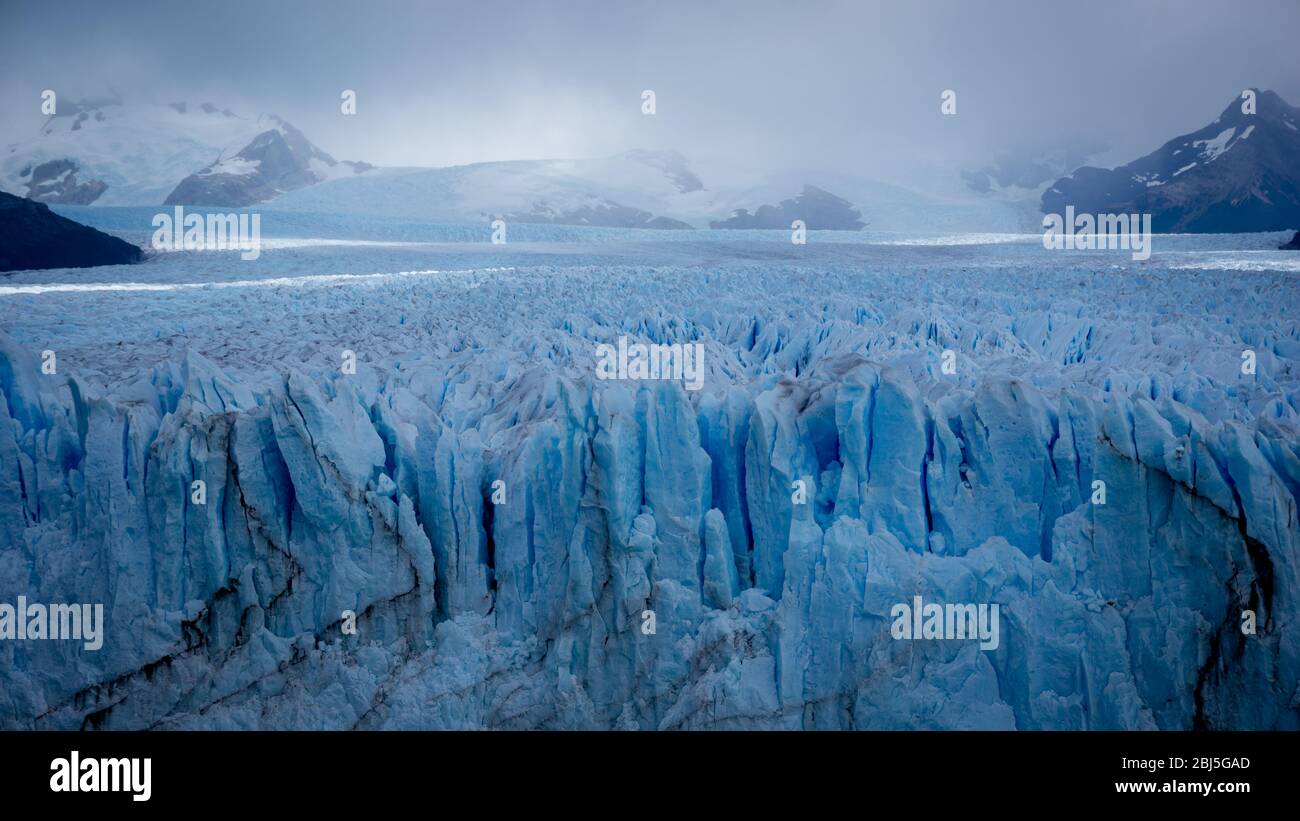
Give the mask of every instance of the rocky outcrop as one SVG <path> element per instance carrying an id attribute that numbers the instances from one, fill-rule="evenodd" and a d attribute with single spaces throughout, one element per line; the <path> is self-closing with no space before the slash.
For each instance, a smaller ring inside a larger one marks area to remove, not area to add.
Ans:
<path id="1" fill-rule="evenodd" d="M 231 207 L 245 207 L 322 181 L 337 173 L 362 173 L 373 167 L 365 163 L 341 163 L 315 146 L 299 131 L 287 122 L 279 121 L 277 127 L 261 133 L 235 155 L 221 159 L 182 180 L 166 199 L 165 204 Z"/>
<path id="2" fill-rule="evenodd" d="M 812 185 L 805 185 L 800 196 L 784 200 L 776 205 L 762 205 L 751 215 L 747 209 L 738 209 L 726 220 L 710 222 L 710 227 L 716 229 L 780 229 L 789 230 L 793 221 L 802 220 L 808 230 L 861 230 L 866 224 L 860 220 L 861 214 L 850 202 Z"/>
<path id="3" fill-rule="evenodd" d="M 0 271 L 85 267 L 136 263 L 144 257 L 141 249 L 120 239 L 55 214 L 45 204 L 0 192 Z"/>
<path id="4" fill-rule="evenodd" d="M 1300 222 L 1300 111 L 1273 91 L 1254 91 L 1253 111 L 1247 99 L 1234 99 L 1214 122 L 1197 131 L 1173 139 L 1153 153 L 1113 170 L 1084 167 L 1053 184 L 1042 196 L 1041 207 L 1044 214 L 1064 214 L 1068 205 L 1085 214 L 1151 214 L 1153 230 L 1163 233 L 1219 233 L 1289 230 Z"/>
<path id="5" fill-rule="evenodd" d="M 97 179 L 78 182 L 79 165 L 75 160 L 59 159 L 24 168 L 20 173 L 20 178 L 26 185 L 26 194 L 29 199 L 45 203 L 87 205 L 99 198 L 108 187 L 106 183 Z"/>

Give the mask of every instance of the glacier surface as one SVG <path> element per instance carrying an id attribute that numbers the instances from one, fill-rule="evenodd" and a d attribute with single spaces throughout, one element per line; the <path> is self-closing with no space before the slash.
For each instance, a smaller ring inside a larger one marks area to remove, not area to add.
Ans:
<path id="1" fill-rule="evenodd" d="M 0 284 L 0 601 L 103 602 L 107 625 L 103 650 L 61 641 L 0 641 L 0 728 L 1056 728 L 1065 729 L 1300 728 L 1300 406 L 1297 272 L 1274 238 L 1159 237 L 1147 264 L 1121 253 L 1044 251 L 1037 237 L 907 237 L 809 234 L 808 246 L 791 246 L 786 232 L 683 232 L 671 238 L 537 226 L 496 247 L 482 228 L 370 227 L 357 242 L 304 239 L 297 225 L 252 263 L 224 253 L 165 253 L 138 267 L 19 273 Z M 679 382 L 595 379 L 595 346 L 622 336 L 646 343 L 704 343 L 705 388 L 687 392 Z M 898 641 L 891 636 L 892 607 L 913 600 L 999 604 L 1000 644 L 987 652 L 971 641 Z M 1242 632 L 1242 611 L 1256 613 L 1257 633 Z M 57 353 L 57 373 L 42 372 L 44 350 Z"/>

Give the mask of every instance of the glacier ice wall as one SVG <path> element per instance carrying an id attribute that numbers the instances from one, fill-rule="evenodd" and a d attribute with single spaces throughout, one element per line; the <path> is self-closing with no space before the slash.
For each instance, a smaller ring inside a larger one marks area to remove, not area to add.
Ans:
<path id="1" fill-rule="evenodd" d="M 861 309 L 809 323 L 718 311 L 533 327 L 514 348 L 459 345 L 349 373 L 288 367 L 259 380 L 241 378 L 193 351 L 166 360 L 138 379 L 109 386 L 82 375 L 44 376 L 31 349 L 0 334 L 0 578 L 6 598 L 105 603 L 106 646 L 93 653 L 74 641 L 0 642 L 0 726 L 12 728 L 1300 728 L 1299 443 L 1295 394 L 1285 385 L 1259 413 L 1232 411 L 1233 391 L 1206 377 L 1118 371 L 1096 385 L 967 366 L 1036 347 L 1061 364 L 1097 356 L 1126 331 L 1025 313 L 1007 330 L 901 311 L 888 317 Z M 591 378 L 592 340 L 623 332 L 660 343 L 706 338 L 710 381 L 698 394 L 670 381 L 602 382 Z M 894 641 L 890 607 L 918 595 L 933 601 L 999 603 L 1001 645 L 987 652 L 971 641 Z M 1273 333 L 1270 368 L 1294 351 L 1295 329 Z M 945 377 L 937 357 L 946 347 L 961 350 L 961 378 Z M 1242 610 L 1257 612 L 1258 634 L 1240 631 Z M 1106 482 L 1106 505 L 1092 504 L 1093 481 Z M 792 502 L 795 481 L 808 482 L 807 504 Z M 356 635 L 342 631 L 345 610 L 358 613 Z M 193 481 L 205 482 L 206 505 L 191 502 Z"/>

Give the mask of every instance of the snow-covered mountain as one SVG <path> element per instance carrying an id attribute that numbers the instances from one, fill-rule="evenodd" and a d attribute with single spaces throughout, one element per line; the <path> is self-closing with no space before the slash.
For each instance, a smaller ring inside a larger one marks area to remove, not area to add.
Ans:
<path id="1" fill-rule="evenodd" d="M 1016 231 L 1024 221 L 1014 207 L 989 203 L 971 194 L 962 198 L 937 197 L 889 184 L 832 171 L 800 169 L 771 173 L 746 168 L 711 165 L 708 174 L 697 174 L 690 162 L 677 151 L 635 151 L 605 158 L 490 162 L 442 168 L 391 168 L 317 185 L 279 197 L 267 207 L 308 212 L 408 218 L 446 223 L 479 223 L 499 217 L 513 222 L 628 227 L 707 228 L 712 222 L 725 222 L 742 209 L 752 215 L 765 205 L 777 210 L 785 200 L 800 200 L 809 185 L 848 204 L 836 213 L 857 210 L 874 231 Z M 836 219 L 823 227 L 856 230 L 853 219 Z M 809 204 L 824 216 L 828 201 L 814 197 Z M 782 210 L 781 228 L 790 228 Z"/>
<path id="2" fill-rule="evenodd" d="M 1070 204 L 1081 213 L 1150 213 L 1155 231 L 1200 233 L 1257 232 L 1291 229 L 1300 225 L 1300 111 L 1273 91 L 1255 91 L 1255 110 L 1250 113 L 1245 99 L 1234 99 L 1212 123 L 1197 131 L 1172 139 L 1155 152 L 1112 170 L 1084 166 L 1045 190 L 1040 204 L 1044 213 L 1062 213 Z"/>
<path id="3" fill-rule="evenodd" d="M 1036 199 L 1049 184 L 1081 167 L 1091 158 L 1107 150 L 1107 146 L 1097 140 L 1076 139 L 1063 146 L 1053 146 L 1049 148 L 1018 149 L 1002 151 L 981 168 L 961 171 L 961 177 L 968 188 L 976 193 L 1000 196 L 1006 198 L 1020 198 L 1031 192 Z"/>
<path id="4" fill-rule="evenodd" d="M 293 187 L 368 169 L 365 164 L 339 164 L 274 114 L 245 117 L 210 103 L 156 105 L 107 100 L 60 103 L 58 115 L 52 116 L 32 138 L 6 147 L 0 155 L 0 190 L 54 204 L 155 205 L 170 201 L 188 204 L 247 205 Z"/>
<path id="5" fill-rule="evenodd" d="M 710 210 L 690 216 L 701 227 L 716 223 L 716 227 L 759 227 L 755 225 L 727 225 L 742 209 L 754 216 L 768 207 L 766 213 L 780 215 L 782 228 L 788 229 L 796 211 L 811 229 L 858 230 L 854 222 L 866 223 L 873 232 L 1018 232 L 1033 227 L 1022 204 L 979 196 L 957 184 L 944 189 L 919 189 L 834 170 L 800 168 L 771 173 L 749 174 L 733 170 L 718 179 Z M 808 189 L 818 192 L 808 196 Z"/>
<path id="6" fill-rule="evenodd" d="M 702 175 L 683 154 L 669 150 L 634 150 L 603 158 L 487 162 L 455 167 L 377 169 L 365 163 L 337 161 L 289 123 L 270 113 L 250 118 L 208 103 L 152 105 L 109 100 L 64 103 L 33 138 L 6 147 L 0 157 L 0 190 L 51 204 L 245 206 L 257 203 L 288 210 L 407 218 L 440 223 L 479 223 L 499 218 L 512 222 L 635 228 L 704 228 L 716 223 L 735 227 L 782 226 L 800 217 L 811 227 L 856 230 L 860 221 L 880 231 L 1015 231 L 1025 222 L 1015 207 L 989 203 L 969 191 L 959 197 L 940 197 L 835 171 L 805 169 L 776 172 L 714 164 Z M 781 218 L 755 222 L 759 212 Z M 798 217 L 785 214 L 785 203 L 801 213 Z M 751 218 L 737 222 L 732 219 L 742 211 Z M 808 188 L 825 193 L 807 198 Z"/>
<path id="7" fill-rule="evenodd" d="M 277 117 L 270 117 L 275 127 L 262 132 L 234 156 L 219 158 L 208 166 L 182 180 L 167 198 L 166 204 L 185 204 L 240 207 L 266 201 L 286 192 L 296 190 L 325 180 L 366 172 L 374 167 L 366 163 L 337 160 L 313 144 L 296 128 Z"/>
<path id="8" fill-rule="evenodd" d="M 516 222 L 631 227 L 691 228 L 679 216 L 706 208 L 711 195 L 683 157 L 675 152 L 630 151 L 608 158 L 489 162 L 442 168 L 410 168 L 384 169 L 362 176 L 336 180 L 279 198 L 275 207 L 326 213 L 361 213 L 377 216 L 399 216 L 446 223 L 471 223 L 498 218 Z"/>

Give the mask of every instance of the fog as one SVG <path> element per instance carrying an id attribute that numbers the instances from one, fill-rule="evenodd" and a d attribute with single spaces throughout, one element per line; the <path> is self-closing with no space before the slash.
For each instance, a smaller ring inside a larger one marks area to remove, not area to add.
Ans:
<path id="1" fill-rule="evenodd" d="M 1000 151 L 1031 152 L 1096 139 L 1113 147 L 1106 157 L 1121 163 L 1210 121 L 1245 87 L 1273 88 L 1292 104 L 1300 103 L 1300 75 L 1294 54 L 1300 38 L 1300 4 L 1296 0 L 1060 3 L 1024 2 L 767 3 L 763 2 L 398 2 L 15 2 L 0 0 L 0 143 L 31 138 L 41 126 L 40 91 L 54 88 L 62 100 L 118 94 L 127 100 L 212 102 L 245 114 L 277 112 L 337 157 L 388 165 L 448 165 L 490 160 L 607 155 L 633 148 L 676 148 L 702 169 L 721 159 L 766 168 L 831 168 L 901 182 L 923 179 L 929 167 L 980 167 Z M 357 116 L 342 116 L 339 97 L 345 88 L 357 92 Z M 940 114 L 940 94 L 956 91 L 956 116 Z M 655 91 L 656 114 L 642 114 L 642 91 Z"/>

